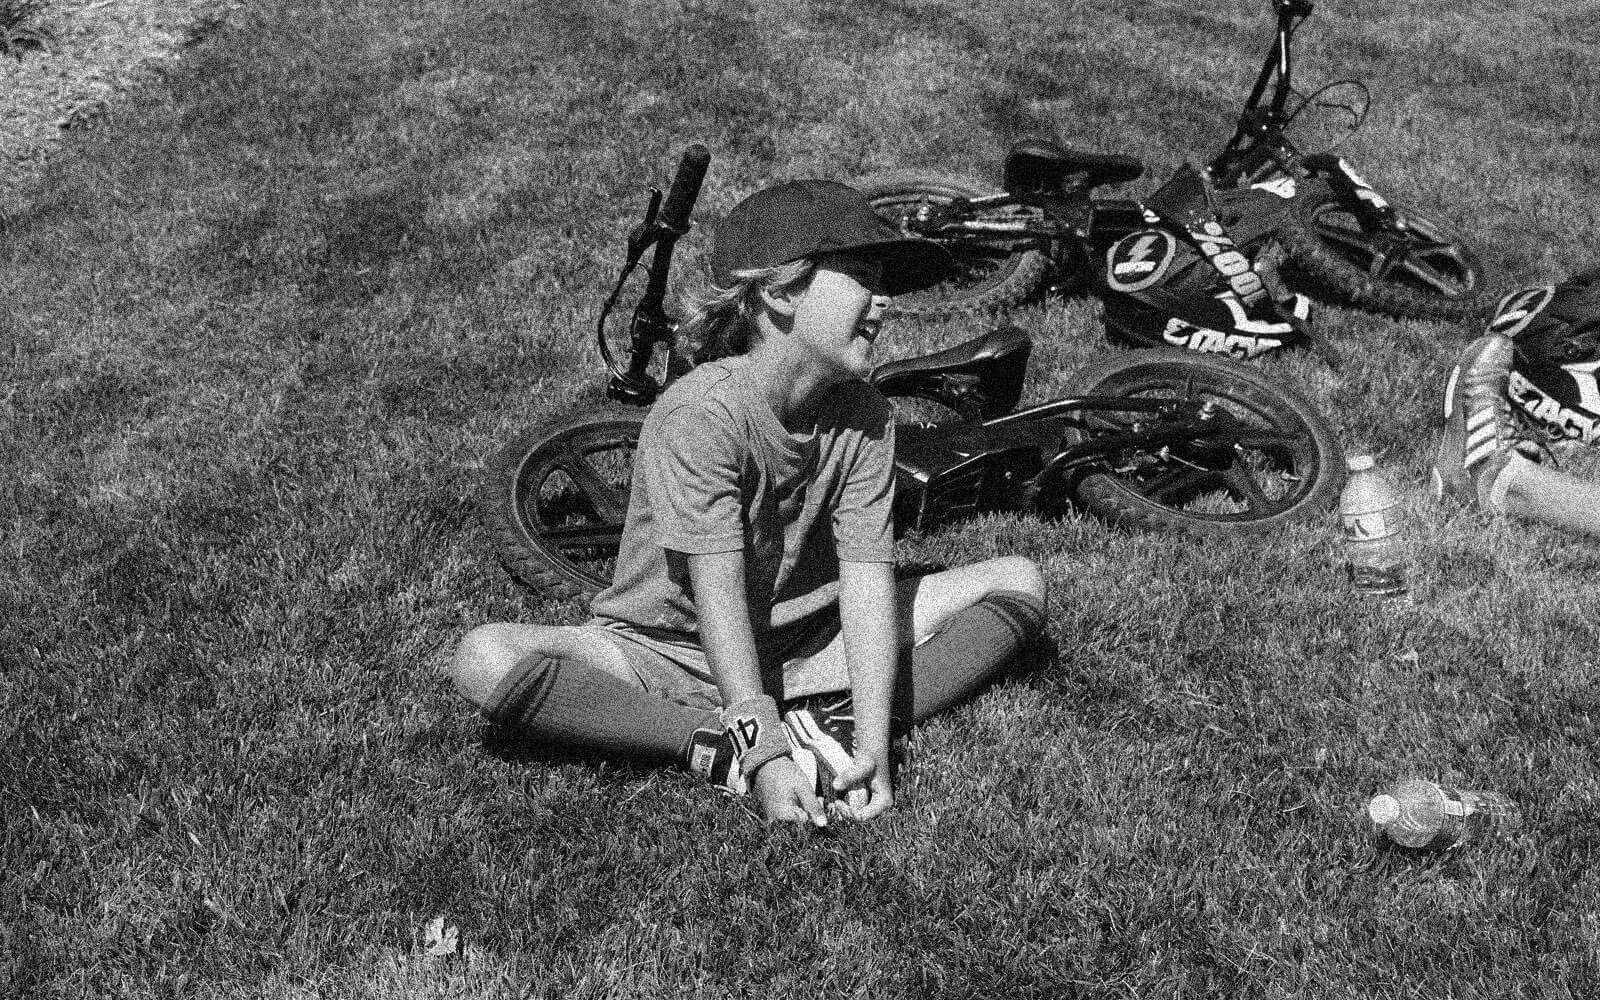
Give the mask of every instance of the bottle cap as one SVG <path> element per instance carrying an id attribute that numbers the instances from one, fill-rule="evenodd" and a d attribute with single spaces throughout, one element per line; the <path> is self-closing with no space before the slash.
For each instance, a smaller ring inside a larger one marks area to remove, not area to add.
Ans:
<path id="1" fill-rule="evenodd" d="M 1379 794 L 1372 798 L 1368 806 L 1368 814 L 1372 822 L 1380 826 L 1386 826 L 1400 818 L 1402 811 L 1399 801 L 1394 797 L 1388 794 Z"/>
<path id="2" fill-rule="evenodd" d="M 1375 460 L 1372 455 L 1362 454 L 1347 456 L 1347 467 L 1348 471 L 1355 472 L 1363 471 L 1371 469 L 1375 467 Z"/>

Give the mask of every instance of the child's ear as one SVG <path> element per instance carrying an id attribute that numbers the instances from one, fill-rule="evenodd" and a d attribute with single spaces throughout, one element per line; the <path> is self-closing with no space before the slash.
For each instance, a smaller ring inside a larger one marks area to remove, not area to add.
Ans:
<path id="1" fill-rule="evenodd" d="M 776 314 L 785 318 L 792 319 L 796 311 L 799 299 L 803 292 L 803 288 L 791 285 L 783 288 L 762 287 L 759 292 L 764 305 Z"/>

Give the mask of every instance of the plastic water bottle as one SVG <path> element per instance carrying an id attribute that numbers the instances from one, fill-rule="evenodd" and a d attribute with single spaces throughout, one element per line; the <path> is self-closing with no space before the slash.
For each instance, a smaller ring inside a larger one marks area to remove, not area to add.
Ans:
<path id="1" fill-rule="evenodd" d="M 1442 850 L 1495 835 L 1510 833 L 1521 827 L 1521 810 L 1514 801 L 1500 793 L 1482 790 L 1462 790 L 1420 779 L 1410 779 L 1398 783 L 1388 790 L 1373 797 L 1368 806 L 1368 814 L 1373 823 L 1398 845 L 1410 848 Z"/>
<path id="2" fill-rule="evenodd" d="M 1389 597 L 1404 595 L 1409 591 L 1406 576 L 1407 546 L 1404 531 L 1403 513 L 1398 495 L 1390 482 L 1376 467 L 1372 455 L 1355 455 L 1346 459 L 1349 475 L 1339 500 L 1347 572 L 1354 588 L 1361 593 Z"/>

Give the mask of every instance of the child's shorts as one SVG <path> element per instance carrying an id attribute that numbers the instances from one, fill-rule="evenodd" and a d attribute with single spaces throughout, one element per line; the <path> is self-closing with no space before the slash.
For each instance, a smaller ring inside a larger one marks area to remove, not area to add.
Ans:
<path id="1" fill-rule="evenodd" d="M 703 647 L 676 634 L 641 629 L 626 623 L 593 621 L 581 627 L 587 633 L 603 638 L 622 653 L 634 676 L 621 679 L 639 683 L 644 689 L 668 699 L 697 708 L 716 709 L 722 706 L 720 694 L 712 678 Z M 816 613 L 804 622 L 786 629 L 782 644 L 767 658 L 772 666 L 764 667 L 763 687 L 781 703 L 792 698 L 850 689 L 848 669 L 839 635 L 839 621 L 836 607 Z"/>

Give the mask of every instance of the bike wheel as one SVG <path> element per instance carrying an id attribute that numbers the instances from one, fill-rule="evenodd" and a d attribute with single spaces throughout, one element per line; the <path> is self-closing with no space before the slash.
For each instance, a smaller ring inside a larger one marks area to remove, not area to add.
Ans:
<path id="1" fill-rule="evenodd" d="M 590 412 L 561 423 L 524 432 L 507 443 L 488 460 L 482 513 L 504 568 L 539 597 L 554 599 L 593 595 L 610 583 L 625 521 L 634 454 L 644 420 L 638 414 L 612 409 Z"/>
<path id="2" fill-rule="evenodd" d="M 1256 369 L 1228 359 L 1175 349 L 1155 348 L 1124 353 L 1087 367 L 1069 379 L 1068 395 L 1152 399 L 1186 399 L 1213 407 L 1212 434 L 1159 447 L 1116 447 L 1069 486 L 1072 497 L 1096 516 L 1122 527 L 1195 533 L 1264 532 L 1295 521 L 1324 515 L 1335 499 L 1343 477 L 1342 453 L 1332 429 L 1310 401 Z M 1138 423 L 1145 429 L 1160 430 L 1148 413 L 1089 410 L 1068 433 L 1068 444 L 1090 443 L 1109 434 L 1127 433 Z"/>
<path id="3" fill-rule="evenodd" d="M 955 261 L 950 276 L 936 286 L 894 298 L 889 314 L 927 318 L 1000 310 L 1021 302 L 1042 283 L 1049 261 L 1037 242 L 963 236 L 940 240 Z M 978 197 L 995 192 L 965 178 L 901 170 L 856 181 L 879 217 L 901 231 L 915 234 L 907 219 L 923 205 L 946 205 L 959 197 Z M 973 211 L 973 220 L 1004 222 L 1038 218 L 1038 210 L 1013 204 Z"/>
<path id="4" fill-rule="evenodd" d="M 1332 186 L 1319 181 L 1306 184 L 1296 198 L 1279 231 L 1293 267 L 1306 272 L 1314 281 L 1351 304 L 1401 318 L 1471 319 L 1486 316 L 1494 302 L 1487 290 L 1484 267 L 1462 238 L 1437 222 L 1403 205 L 1391 205 L 1404 228 L 1368 230 L 1358 215 Z"/>

